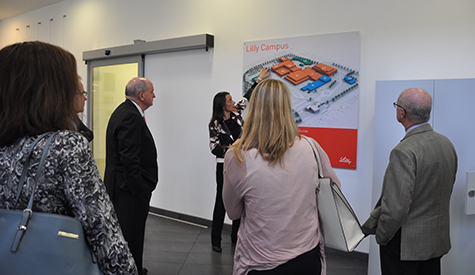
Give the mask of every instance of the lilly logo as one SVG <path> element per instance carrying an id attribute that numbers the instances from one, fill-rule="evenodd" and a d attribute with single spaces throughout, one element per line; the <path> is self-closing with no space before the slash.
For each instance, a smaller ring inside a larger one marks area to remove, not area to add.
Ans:
<path id="1" fill-rule="evenodd" d="M 340 163 L 344 163 L 351 164 L 352 162 L 352 161 L 346 157 L 340 157 L 339 163 L 340 161 Z"/>

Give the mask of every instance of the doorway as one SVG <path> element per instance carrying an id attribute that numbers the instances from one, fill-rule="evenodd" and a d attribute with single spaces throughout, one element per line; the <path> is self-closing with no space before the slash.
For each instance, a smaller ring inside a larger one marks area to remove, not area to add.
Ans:
<path id="1" fill-rule="evenodd" d="M 106 151 L 106 131 L 109 119 L 112 113 L 125 99 L 125 87 L 127 83 L 132 77 L 143 76 L 143 57 L 139 55 L 128 57 L 94 61 L 88 61 L 88 89 L 90 91 L 90 100 L 88 100 L 88 123 L 94 133 L 94 139 L 92 143 L 93 152 L 97 166 L 102 178 L 104 178 Z"/>

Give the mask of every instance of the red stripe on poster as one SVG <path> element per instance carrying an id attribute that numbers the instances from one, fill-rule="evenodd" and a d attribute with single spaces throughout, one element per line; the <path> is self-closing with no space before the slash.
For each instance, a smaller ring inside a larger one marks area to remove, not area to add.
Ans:
<path id="1" fill-rule="evenodd" d="M 299 127 L 299 133 L 311 137 L 317 141 L 329 156 L 333 168 L 356 169 L 357 151 L 357 129 L 324 128 L 310 127 Z"/>

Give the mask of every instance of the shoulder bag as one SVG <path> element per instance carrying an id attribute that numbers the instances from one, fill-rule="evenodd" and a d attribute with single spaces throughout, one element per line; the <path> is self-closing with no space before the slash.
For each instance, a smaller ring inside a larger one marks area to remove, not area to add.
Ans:
<path id="1" fill-rule="evenodd" d="M 318 182 L 316 190 L 317 204 L 320 225 L 324 239 L 325 245 L 327 247 L 347 252 L 352 252 L 365 237 L 358 219 L 349 203 L 335 182 L 329 177 L 323 177 L 322 166 L 318 152 L 313 142 L 307 137 L 302 135 L 309 143 L 313 150 L 317 164 Z"/>
<path id="2" fill-rule="evenodd" d="M 60 274 L 99 275 L 103 274 L 95 262 L 86 242 L 82 226 L 78 220 L 68 216 L 46 213 L 33 212 L 32 209 L 35 192 L 42 174 L 45 161 L 51 141 L 56 134 L 47 133 L 38 137 L 30 147 L 27 158 L 20 180 L 15 204 L 19 197 L 23 185 L 25 181 L 30 157 L 36 144 L 47 134 L 51 134 L 46 143 L 38 168 L 28 206 L 24 211 L 18 210 L 0 209 L 0 274 L 14 275 L 19 274 Z"/>

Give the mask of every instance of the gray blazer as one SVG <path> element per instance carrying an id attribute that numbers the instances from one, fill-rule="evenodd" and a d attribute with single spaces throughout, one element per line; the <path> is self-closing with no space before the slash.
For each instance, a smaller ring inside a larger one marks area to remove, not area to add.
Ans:
<path id="1" fill-rule="evenodd" d="M 450 200 L 457 169 L 457 156 L 454 146 L 448 138 L 434 131 L 428 123 L 411 130 L 396 147 L 391 151 L 389 163 L 385 173 L 381 196 L 369 219 L 364 225 L 366 232 L 370 231 L 373 223 L 373 231 L 376 235 L 376 241 L 381 245 L 386 245 L 393 237 L 400 227 L 401 229 L 401 260 L 426 260 L 444 255 L 450 250 L 450 219 L 449 214 Z"/>

